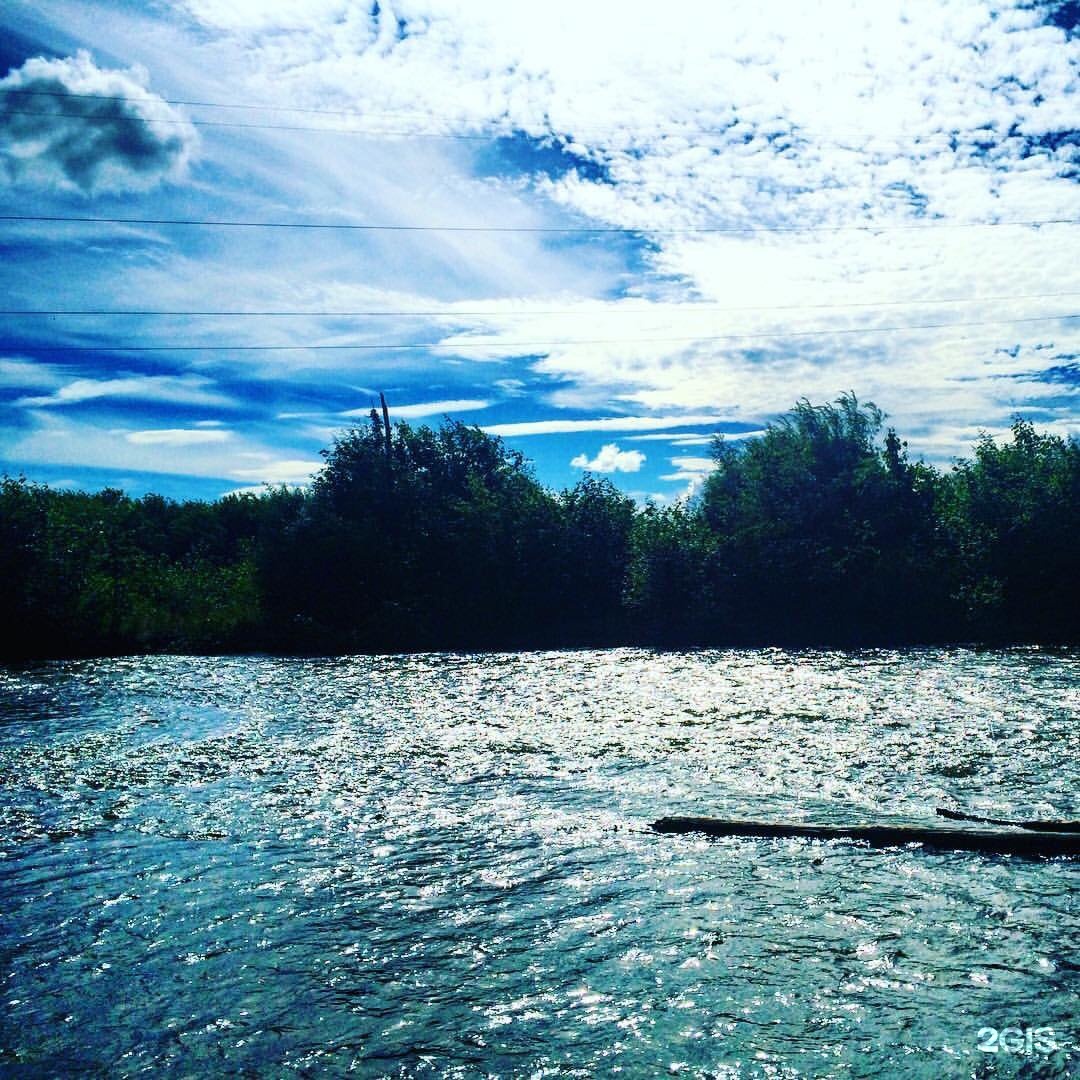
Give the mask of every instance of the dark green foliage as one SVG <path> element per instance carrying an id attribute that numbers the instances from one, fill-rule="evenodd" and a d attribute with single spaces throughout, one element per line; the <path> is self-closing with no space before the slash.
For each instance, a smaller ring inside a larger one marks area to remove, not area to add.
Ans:
<path id="1" fill-rule="evenodd" d="M 199 503 L 176 504 L 152 495 L 136 502 L 115 489 L 97 493 L 57 492 L 16 478 L 0 482 L 0 616 L 15 632 L 7 636 L 7 656 L 76 655 L 157 650 L 215 651 L 249 644 L 260 623 L 257 581 L 251 551 L 254 536 L 249 524 L 236 519 L 236 506 L 228 498 L 213 506 Z"/>
<path id="2" fill-rule="evenodd" d="M 369 427 L 344 434 L 325 455 L 327 463 L 297 515 L 263 563 L 267 602 L 276 630 L 308 648 L 373 650 L 418 648 L 511 646 L 532 640 L 561 609 L 552 605 L 551 582 L 559 551 L 558 502 L 535 482 L 522 458 L 476 428 L 450 421 L 437 431 L 400 424 L 389 432 L 374 413 Z"/>
<path id="3" fill-rule="evenodd" d="M 521 455 L 474 427 L 449 421 L 439 429 L 389 424 L 385 412 L 336 440 L 310 489 L 227 497 L 215 503 L 176 503 L 153 494 L 136 501 L 113 489 L 93 494 L 54 491 L 19 479 L 0 480 L 0 615 L 11 628 L 7 657 L 163 650 L 212 651 L 260 648 L 328 652 L 614 644 L 868 644 L 957 640 L 1075 642 L 1080 638 L 1080 444 L 1042 433 L 1017 419 L 1011 443 L 999 446 L 986 436 L 948 475 L 913 461 L 876 407 L 847 394 L 829 406 L 801 402 L 758 438 L 742 444 L 714 441 L 715 468 L 697 499 L 672 506 L 639 508 L 606 480 L 589 476 L 559 495 L 539 486 Z"/>
<path id="4" fill-rule="evenodd" d="M 575 487 L 562 493 L 558 501 L 556 527 L 552 534 L 558 570 L 550 581 L 556 586 L 548 598 L 557 600 L 560 609 L 551 613 L 553 624 L 562 623 L 576 640 L 583 642 L 617 640 L 625 633 L 624 595 L 637 514 L 634 502 L 625 496 L 608 480 L 587 475 Z"/>
<path id="5" fill-rule="evenodd" d="M 987 637 L 1075 641 L 1080 634 L 1080 443 L 1036 432 L 1031 424 L 1018 418 L 1012 426 L 1013 441 L 999 447 L 986 435 L 977 444 L 974 460 L 956 466 L 943 515 L 963 559 L 962 593 L 971 618 L 981 624 Z"/>
<path id="6" fill-rule="evenodd" d="M 649 506 L 639 514 L 635 525 L 626 594 L 626 602 L 634 625 L 646 642 L 662 645 L 690 644 L 713 640 L 730 632 L 727 611 L 719 601 L 715 589 L 717 541 L 703 516 L 682 505 L 665 508 Z"/>
<path id="7" fill-rule="evenodd" d="M 717 467 L 703 489 L 701 511 L 717 537 L 716 596 L 732 613 L 734 634 L 748 640 L 829 643 L 937 639 L 955 626 L 946 547 L 934 515 L 940 476 L 923 464 L 910 464 L 902 442 L 890 431 L 881 450 L 877 445 L 884 417 L 873 404 L 860 405 L 854 395 L 844 395 L 833 405 L 814 406 L 804 401 L 740 452 L 718 438 L 714 450 Z"/>

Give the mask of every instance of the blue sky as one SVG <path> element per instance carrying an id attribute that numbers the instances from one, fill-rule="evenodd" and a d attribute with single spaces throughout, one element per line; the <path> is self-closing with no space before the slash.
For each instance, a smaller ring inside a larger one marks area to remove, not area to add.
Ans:
<path id="1" fill-rule="evenodd" d="M 673 500 L 693 491 L 709 467 L 709 434 L 750 437 L 801 396 L 824 402 L 849 389 L 881 406 L 916 453 L 940 464 L 967 453 L 981 430 L 1003 435 L 1017 411 L 1057 434 L 1080 434 L 1080 261 L 1079 6 L 1073 2 L 694 2 L 430 0 L 370 4 L 339 0 L 89 4 L 14 0 L 5 5 L 0 50 L 0 269 L 5 311 L 0 338 L 0 470 L 56 484 L 211 498 L 231 490 L 306 481 L 335 433 L 361 421 L 381 390 L 399 419 L 436 424 L 445 413 L 496 433 L 532 460 L 541 481 L 560 489 L 593 469 L 641 499 Z M 183 225 L 174 221 L 272 223 L 275 227 Z"/>

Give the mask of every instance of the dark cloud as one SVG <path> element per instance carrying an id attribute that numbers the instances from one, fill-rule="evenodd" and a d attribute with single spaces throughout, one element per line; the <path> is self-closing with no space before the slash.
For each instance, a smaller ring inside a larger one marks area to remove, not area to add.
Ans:
<path id="1" fill-rule="evenodd" d="M 140 189 L 183 175 L 197 142 L 194 128 L 162 99 L 146 90 L 137 72 L 99 69 L 85 52 L 74 57 L 59 59 L 32 58 L 0 81 L 0 167 L 8 181 L 50 187 L 74 187 L 85 193 Z"/>

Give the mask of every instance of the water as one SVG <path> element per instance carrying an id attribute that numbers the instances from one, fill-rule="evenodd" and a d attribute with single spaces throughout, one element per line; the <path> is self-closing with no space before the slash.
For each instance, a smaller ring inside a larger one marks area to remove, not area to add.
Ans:
<path id="1" fill-rule="evenodd" d="M 157 657 L 47 664 L 0 675 L 0 1071 L 22 1064 L 29 1075 L 339 1075 L 415 1077 L 890 1077 L 1075 1076 L 1080 1032 L 1076 862 L 862 847 L 852 843 L 655 836 L 646 824 L 665 813 L 696 813 L 836 823 L 888 819 L 925 824 L 940 802 L 1001 815 L 1080 816 L 1076 798 L 1080 654 L 1002 651 L 658 653 L 614 650 L 472 656 L 442 655 L 322 660 Z"/>

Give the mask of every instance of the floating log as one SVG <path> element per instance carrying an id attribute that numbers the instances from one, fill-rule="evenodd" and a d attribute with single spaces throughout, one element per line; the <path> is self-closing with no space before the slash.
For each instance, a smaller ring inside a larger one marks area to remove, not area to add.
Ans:
<path id="1" fill-rule="evenodd" d="M 1080 821 L 1052 820 L 1018 820 L 1000 819 L 975 815 L 969 813 L 938 807 L 935 812 L 940 816 L 954 820 L 961 820 L 1000 826 L 1013 826 L 1028 830 L 1050 832 L 1073 832 L 1080 833 Z"/>
<path id="2" fill-rule="evenodd" d="M 903 825 L 852 825 L 848 826 L 783 824 L 698 817 L 671 816 L 658 819 L 650 826 L 657 832 L 680 834 L 698 832 L 713 836 L 736 836 L 762 838 L 800 838 L 824 840 L 862 840 L 875 847 L 887 847 L 919 843 L 931 848 L 1032 856 L 1080 855 L 1080 833 L 987 830 L 962 828 L 923 827 Z"/>

